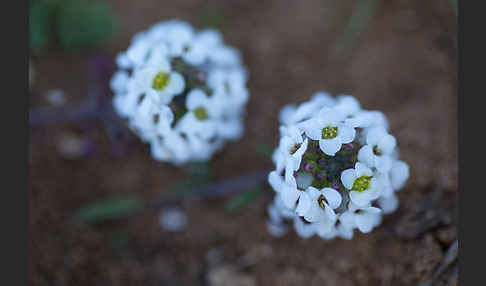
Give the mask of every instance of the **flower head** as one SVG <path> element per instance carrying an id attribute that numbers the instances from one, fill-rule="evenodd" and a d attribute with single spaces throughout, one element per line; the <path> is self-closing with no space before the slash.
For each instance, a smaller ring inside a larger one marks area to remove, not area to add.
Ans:
<path id="1" fill-rule="evenodd" d="M 288 105 L 280 111 L 280 138 L 279 145 L 275 150 L 272 158 L 275 164 L 275 170 L 269 173 L 268 180 L 276 194 L 272 209 L 274 223 L 268 227 L 272 233 L 284 234 L 278 231 L 292 225 L 299 236 L 308 237 L 315 235 L 325 239 L 340 238 L 351 239 L 355 229 L 367 233 L 380 224 L 382 215 L 394 211 L 398 206 L 398 199 L 395 192 L 402 188 L 409 176 L 408 164 L 397 159 L 397 146 L 395 138 L 387 132 L 388 124 L 382 112 L 361 110 L 359 102 L 351 96 L 339 96 L 335 99 L 322 91 L 314 95 L 311 100 L 300 105 Z"/>
<path id="2" fill-rule="evenodd" d="M 212 29 L 196 31 L 187 23 L 176 19 L 156 24 L 146 31 L 135 35 L 128 49 L 117 56 L 118 71 L 113 75 L 110 86 L 115 94 L 113 100 L 114 108 L 120 116 L 127 118 L 129 127 L 144 141 L 150 143 L 153 157 L 160 161 L 182 164 L 192 161 L 206 161 L 229 140 L 235 140 L 241 137 L 243 130 L 243 117 L 248 95 L 246 70 L 241 64 L 241 58 L 236 50 L 225 45 L 219 32 Z"/>

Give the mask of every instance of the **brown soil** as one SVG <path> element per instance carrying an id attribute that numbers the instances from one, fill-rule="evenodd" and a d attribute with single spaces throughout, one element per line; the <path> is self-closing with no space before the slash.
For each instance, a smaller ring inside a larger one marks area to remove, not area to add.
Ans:
<path id="1" fill-rule="evenodd" d="M 211 161 L 217 180 L 271 167 L 271 162 L 254 151 L 255 144 L 277 145 L 278 139 L 278 111 L 284 104 L 306 101 L 313 92 L 320 90 L 354 95 L 366 109 L 378 109 L 386 114 L 399 144 L 402 159 L 409 163 L 412 175 L 405 188 L 399 192 L 400 206 L 397 212 L 386 217 L 382 225 L 369 234 L 359 234 L 351 241 L 340 240 L 326 241 L 318 238 L 302 239 L 291 232 L 282 238 L 274 238 L 267 233 L 265 223 L 266 197 L 261 197 L 246 210 L 236 214 L 228 214 L 224 208 L 225 199 L 194 205 L 186 209 L 190 226 L 180 233 L 169 233 L 160 228 L 156 216 L 144 215 L 125 220 L 84 227 L 73 225 L 69 219 L 80 206 L 110 195 L 136 194 L 148 200 L 173 191 L 172 185 L 188 177 L 182 170 L 155 162 L 149 155 L 148 147 L 137 141 L 122 158 L 113 155 L 109 141 L 102 126 L 89 126 L 83 130 L 73 124 L 62 124 L 31 132 L 30 149 L 30 219 L 31 245 L 30 280 L 32 285 L 374 285 L 415 285 L 430 278 L 443 261 L 446 250 L 457 237 L 457 172 L 456 19 L 448 1 L 381 1 L 372 23 L 361 36 L 352 52 L 346 54 L 334 46 L 351 13 L 353 1 L 209 1 L 118 1 L 110 0 L 121 23 L 119 35 L 100 49 L 111 58 L 119 51 L 126 48 L 131 36 L 158 21 L 177 17 L 199 26 L 202 10 L 211 7 L 223 13 L 223 32 L 226 42 L 242 51 L 244 61 L 250 72 L 249 88 L 251 92 L 244 139 L 230 144 Z M 36 72 L 31 101 L 33 107 L 47 104 L 43 94 L 50 88 L 61 88 L 66 92 L 70 104 L 82 100 L 91 79 L 87 72 L 92 53 L 66 54 L 54 50 L 33 60 Z M 88 158 L 68 159 L 59 152 L 57 146 L 62 134 L 87 131 L 95 137 L 96 152 Z M 127 232 L 131 237 L 122 248 L 111 248 L 110 239 L 116 232 Z M 442 274 L 435 285 L 457 285 L 457 280 L 452 278 L 453 267 Z"/>

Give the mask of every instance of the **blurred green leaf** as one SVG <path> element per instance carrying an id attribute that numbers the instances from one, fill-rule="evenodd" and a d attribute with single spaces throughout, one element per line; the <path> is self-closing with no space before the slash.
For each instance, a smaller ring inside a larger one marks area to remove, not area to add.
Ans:
<path id="1" fill-rule="evenodd" d="M 255 144 L 254 147 L 255 152 L 256 152 L 262 155 L 267 158 L 267 159 L 272 160 L 273 152 L 274 152 L 273 147 L 267 144 Z"/>
<path id="2" fill-rule="evenodd" d="M 458 4 L 457 0 L 449 0 L 451 7 L 453 10 L 456 16 L 457 16 L 458 12 Z"/>
<path id="3" fill-rule="evenodd" d="M 174 185 L 174 189 L 178 192 L 184 194 L 191 193 L 201 186 L 211 182 L 213 177 L 213 171 L 210 165 L 206 163 L 193 163 L 186 165 L 183 169 L 190 177 L 181 182 L 179 182 Z"/>
<path id="4" fill-rule="evenodd" d="M 75 0 L 29 0 L 29 29 L 30 47 L 32 52 L 38 54 L 48 45 L 54 43 L 59 43 L 61 47 L 67 50 L 78 50 L 93 46 L 114 35 L 116 28 L 115 18 L 113 13 L 106 3 L 99 3 L 91 1 Z"/>
<path id="5" fill-rule="evenodd" d="M 95 45 L 108 38 L 114 35 L 116 29 L 115 16 L 109 7 L 104 3 L 96 3 L 79 0 L 69 0 L 64 2 L 58 9 L 56 30 L 60 45 L 67 50 L 77 50 Z"/>
<path id="6" fill-rule="evenodd" d="M 223 26 L 223 13 L 218 9 L 211 7 L 206 7 L 206 8 L 202 10 L 200 18 L 200 24 L 201 28 L 214 28 L 220 30 L 222 30 Z"/>
<path id="7" fill-rule="evenodd" d="M 143 208 L 143 201 L 134 197 L 116 197 L 93 203 L 81 208 L 74 216 L 75 222 L 82 223 L 95 223 L 110 220 L 118 219 L 126 217 L 142 210 Z"/>
<path id="8" fill-rule="evenodd" d="M 185 166 L 184 165 L 184 170 L 192 177 L 211 178 L 213 173 L 211 166 L 206 163 L 191 163 Z"/>
<path id="9" fill-rule="evenodd" d="M 50 6 L 37 1 L 29 7 L 29 34 L 30 46 L 31 50 L 35 53 L 39 53 L 42 49 L 46 47 L 49 41 L 49 34 L 50 24 L 49 20 L 50 10 Z"/>
<path id="10" fill-rule="evenodd" d="M 378 2 L 377 0 L 358 0 L 350 19 L 341 36 L 337 43 L 338 48 L 343 50 L 347 52 L 351 51 L 355 46 L 358 39 L 361 34 L 368 26 L 371 22 L 373 18 Z"/>
<path id="11" fill-rule="evenodd" d="M 263 195 L 263 190 L 262 185 L 258 185 L 242 193 L 237 195 L 228 202 L 225 206 L 226 211 L 233 213 L 240 211 L 247 207 L 250 203 L 257 199 L 262 193 Z"/>

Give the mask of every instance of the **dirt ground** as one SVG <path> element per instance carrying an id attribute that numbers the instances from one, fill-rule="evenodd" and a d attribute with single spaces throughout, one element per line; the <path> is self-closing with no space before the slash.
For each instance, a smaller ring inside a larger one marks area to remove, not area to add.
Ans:
<path id="1" fill-rule="evenodd" d="M 189 227 L 178 233 L 163 231 L 155 215 L 143 215 L 129 219 L 89 226 L 76 226 L 69 219 L 82 206 L 109 195 L 136 194 L 148 200 L 173 191 L 173 185 L 188 177 L 183 170 L 155 162 L 149 155 L 149 148 L 136 140 L 122 157 L 114 155 L 107 134 L 101 126 L 62 124 L 31 130 L 30 147 L 30 285 L 367 285 L 415 285 L 432 277 L 444 260 L 446 251 L 457 237 L 457 129 L 456 60 L 457 28 L 455 15 L 447 0 L 408 0 L 380 1 L 372 23 L 362 34 L 354 49 L 348 53 L 336 48 L 336 43 L 352 11 L 353 1 L 250 1 L 246 0 L 214 1 L 109 0 L 120 21 L 120 30 L 116 37 L 98 50 L 79 54 L 67 54 L 52 49 L 46 54 L 32 59 L 36 73 L 31 98 L 32 108 L 47 105 L 45 91 L 61 87 L 66 93 L 68 104 L 77 104 L 90 90 L 89 60 L 100 52 L 112 59 L 117 52 L 126 48 L 131 36 L 158 21 L 177 17 L 199 26 L 203 12 L 212 9 L 222 14 L 223 32 L 226 42 L 240 50 L 250 73 L 249 85 L 250 93 L 245 136 L 241 141 L 229 144 L 211 161 L 216 181 L 272 167 L 272 163 L 254 150 L 256 144 L 276 145 L 278 141 L 278 111 L 284 104 L 304 102 L 317 90 L 353 94 L 365 109 L 377 109 L 384 112 L 398 141 L 402 159 L 410 165 L 411 176 L 405 188 L 399 192 L 400 207 L 394 214 L 386 216 L 381 226 L 368 234 L 357 234 L 353 240 L 300 239 L 292 231 L 282 238 L 273 238 L 265 229 L 265 208 L 269 201 L 268 196 L 262 196 L 242 213 L 230 214 L 223 209 L 227 198 L 186 207 Z M 62 137 L 72 133 L 90 135 L 94 140 L 93 154 L 74 159 L 65 157 L 58 147 Z M 453 266 L 441 275 L 434 285 L 458 285 Z M 113 235 L 124 233 L 130 238 L 120 247 L 113 247 Z"/>

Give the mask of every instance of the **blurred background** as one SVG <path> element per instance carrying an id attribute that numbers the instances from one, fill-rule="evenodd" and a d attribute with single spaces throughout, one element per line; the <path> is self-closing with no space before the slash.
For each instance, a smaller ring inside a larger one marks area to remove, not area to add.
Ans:
<path id="1" fill-rule="evenodd" d="M 96 0 L 31 0 L 29 4 L 30 26 L 30 214 L 30 285 L 414 285 L 457 285 L 457 164 L 457 97 L 456 93 L 457 3 L 453 0 L 260 1 L 237 0 L 227 1 Z M 393 135 L 397 138 L 401 159 L 409 163 L 411 175 L 406 187 L 399 192 L 400 206 L 396 212 L 385 217 L 383 224 L 369 234 L 355 234 L 354 239 L 325 241 L 317 237 L 302 240 L 292 231 L 282 238 L 273 238 L 266 230 L 266 207 L 274 192 L 262 180 L 237 193 L 189 204 L 184 201 L 177 206 L 182 213 L 172 212 L 179 224 L 171 227 L 163 223 L 167 209 L 156 205 L 166 195 L 186 193 L 203 184 L 272 169 L 273 165 L 268 156 L 278 142 L 278 112 L 286 104 L 304 102 L 318 90 L 355 95 L 364 109 L 380 110 L 388 117 Z M 115 70 L 114 59 L 119 51 L 125 50 L 134 35 L 156 23 L 175 18 L 187 21 L 198 29 L 213 27 L 221 30 L 226 43 L 240 50 L 249 73 L 250 100 L 247 109 L 245 136 L 241 141 L 230 143 L 207 164 L 179 168 L 156 162 L 150 155 L 149 148 L 124 128 L 110 110 L 112 94 L 107 83 Z"/>

